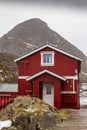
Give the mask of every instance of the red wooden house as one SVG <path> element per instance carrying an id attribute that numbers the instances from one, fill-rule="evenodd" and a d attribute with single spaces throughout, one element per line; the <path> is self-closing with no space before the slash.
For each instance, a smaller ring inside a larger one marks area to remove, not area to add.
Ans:
<path id="1" fill-rule="evenodd" d="M 19 74 L 18 81 L 18 94 L 21 95 L 29 95 L 36 96 L 41 99 L 54 106 L 59 109 L 62 108 L 73 108 L 78 109 L 79 107 L 79 76 L 81 59 L 65 52 L 60 50 L 57 48 L 53 46 L 49 45 L 45 45 L 41 47 L 19 58 L 14 61 L 18 63 L 18 76 Z"/>

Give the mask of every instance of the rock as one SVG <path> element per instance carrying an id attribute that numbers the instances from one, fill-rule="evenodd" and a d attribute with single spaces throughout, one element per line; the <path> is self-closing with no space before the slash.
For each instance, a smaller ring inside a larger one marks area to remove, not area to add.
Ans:
<path id="1" fill-rule="evenodd" d="M 58 114 L 58 110 L 54 107 L 37 98 L 33 97 L 25 96 L 20 96 L 16 98 L 15 98 L 13 102 L 14 103 L 9 104 L 5 109 L 1 110 L 0 114 L 0 118 L 1 120 L 10 119 L 12 120 L 12 126 L 7 130 L 39 130 L 43 129 L 42 130 L 47 128 L 52 127 L 56 124 L 57 118 L 56 118 Z"/>

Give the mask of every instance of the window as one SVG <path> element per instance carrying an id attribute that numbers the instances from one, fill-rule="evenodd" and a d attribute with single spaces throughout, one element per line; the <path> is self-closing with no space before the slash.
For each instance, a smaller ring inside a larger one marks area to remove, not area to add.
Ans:
<path id="1" fill-rule="evenodd" d="M 41 52 L 41 65 L 44 66 L 53 66 L 54 64 L 54 52 Z"/>
<path id="2" fill-rule="evenodd" d="M 52 63 L 52 54 L 43 54 L 43 63 Z"/>

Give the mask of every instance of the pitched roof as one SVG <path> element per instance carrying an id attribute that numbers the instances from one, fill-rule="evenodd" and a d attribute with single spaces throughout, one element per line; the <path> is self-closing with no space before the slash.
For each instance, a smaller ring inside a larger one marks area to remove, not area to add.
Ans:
<path id="1" fill-rule="evenodd" d="M 25 79 L 28 81 L 33 79 L 45 73 L 47 73 L 55 77 L 64 81 L 66 81 L 66 78 L 63 77 L 52 72 L 47 70 L 43 70 L 43 71 L 37 73 Z"/>
<path id="2" fill-rule="evenodd" d="M 51 45 L 47 45 L 49 44 L 42 46 L 31 52 L 25 55 L 18 58 L 13 61 L 16 62 L 17 62 L 35 53 L 47 47 L 52 49 L 65 55 L 80 61 L 81 61 L 83 60 L 79 58 L 70 54 L 63 51 Z"/>

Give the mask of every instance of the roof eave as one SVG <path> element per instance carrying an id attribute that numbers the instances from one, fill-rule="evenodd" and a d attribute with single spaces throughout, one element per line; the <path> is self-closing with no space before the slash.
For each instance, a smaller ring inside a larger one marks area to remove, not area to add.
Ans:
<path id="1" fill-rule="evenodd" d="M 83 60 L 79 58 L 70 54 L 59 49 L 51 45 L 47 45 L 49 44 L 42 46 L 31 52 L 20 57 L 14 60 L 14 62 L 17 62 L 35 53 L 47 47 L 52 48 L 50 49 L 56 50 L 56 51 L 61 53 L 65 55 L 80 61 L 81 61 Z"/>
<path id="2" fill-rule="evenodd" d="M 44 70 L 30 77 L 26 78 L 26 82 L 27 81 L 31 80 L 45 73 L 47 73 L 51 75 L 64 81 L 66 81 L 66 78 L 63 77 L 56 74 L 52 72 L 47 70 Z"/>

